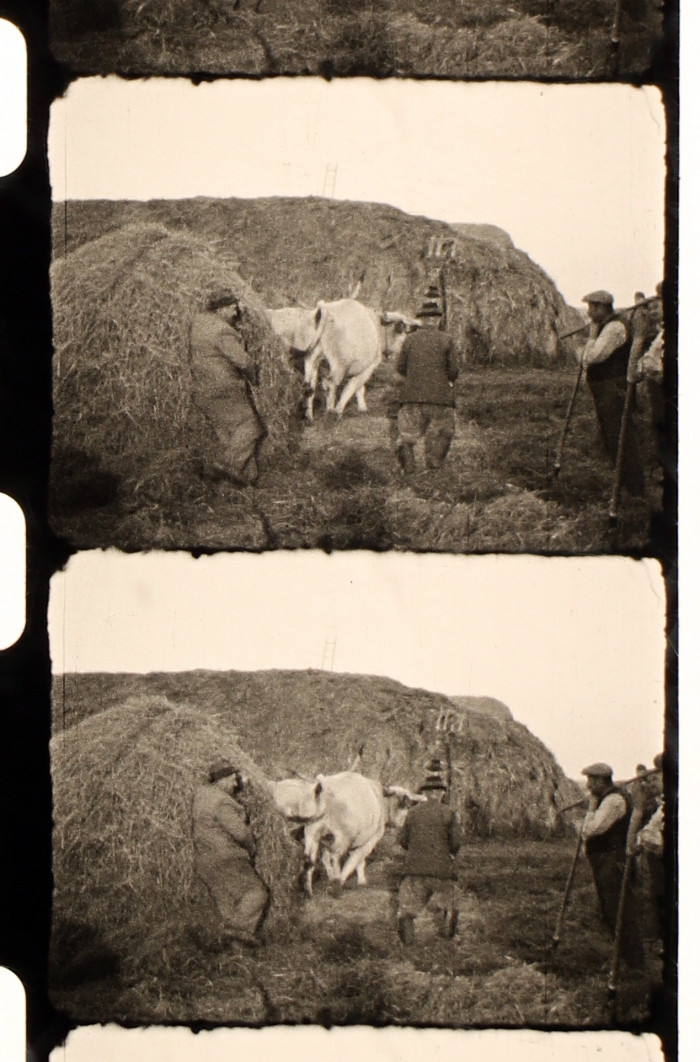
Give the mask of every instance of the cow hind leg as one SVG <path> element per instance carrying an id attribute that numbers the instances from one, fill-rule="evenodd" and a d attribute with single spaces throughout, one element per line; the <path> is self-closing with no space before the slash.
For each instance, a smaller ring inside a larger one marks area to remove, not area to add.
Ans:
<path id="1" fill-rule="evenodd" d="M 356 391 L 356 399 L 358 411 L 363 412 L 367 412 L 366 397 L 366 393 L 364 384 Z"/>
<path id="2" fill-rule="evenodd" d="M 340 879 L 340 863 L 338 855 L 334 851 L 324 848 L 321 854 L 321 860 L 328 876 L 329 880 L 334 881 Z"/>
<path id="3" fill-rule="evenodd" d="M 331 412 L 335 410 L 337 397 L 337 385 L 330 377 L 323 380 L 323 385 L 325 393 L 326 412 Z"/>
<path id="4" fill-rule="evenodd" d="M 383 829 L 374 834 L 367 842 L 351 851 L 343 866 L 340 876 L 340 881 L 343 885 L 353 873 L 357 873 L 358 882 L 361 886 L 366 884 L 365 863 L 367 858 L 371 853 L 383 835 Z"/>
<path id="5" fill-rule="evenodd" d="M 342 416 L 345 408 L 354 395 L 367 383 L 376 367 L 376 363 L 372 365 L 361 373 L 348 379 L 343 388 L 341 394 L 336 410 L 338 418 Z"/>
<path id="6" fill-rule="evenodd" d="M 319 359 L 310 359 L 305 362 L 304 371 L 304 392 L 306 400 L 305 417 L 308 422 L 313 421 L 313 407 L 316 390 L 318 382 L 319 368 Z"/>

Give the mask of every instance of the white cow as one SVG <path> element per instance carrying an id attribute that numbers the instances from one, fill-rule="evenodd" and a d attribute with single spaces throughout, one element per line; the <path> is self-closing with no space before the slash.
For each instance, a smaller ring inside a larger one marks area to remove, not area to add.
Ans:
<path id="1" fill-rule="evenodd" d="M 285 340 L 291 351 L 304 354 L 304 377 L 307 400 L 306 415 L 308 420 L 313 420 L 313 403 L 322 361 L 328 364 L 329 374 L 324 383 L 326 391 L 326 409 L 341 417 L 348 402 L 355 396 L 359 410 L 366 413 L 365 385 L 383 358 L 399 353 L 407 332 L 417 329 L 418 321 L 396 312 L 378 312 L 353 299 L 344 299 L 333 302 L 319 301 L 315 310 L 294 307 L 268 311 L 269 319 L 274 330 Z M 341 386 L 340 398 L 336 401 Z"/>
<path id="2" fill-rule="evenodd" d="M 342 886 L 354 872 L 359 884 L 366 885 L 365 862 L 383 836 L 388 823 L 399 823 L 403 808 L 409 802 L 422 801 L 426 798 L 399 786 L 385 786 L 351 770 L 333 775 L 317 775 L 315 780 L 296 778 L 284 780 L 273 785 L 273 799 L 278 809 L 287 818 L 304 824 L 304 852 L 307 871 L 306 884 L 308 894 L 312 893 L 314 872 L 320 856 L 329 878 Z M 347 856 L 342 867 L 341 860 Z"/>

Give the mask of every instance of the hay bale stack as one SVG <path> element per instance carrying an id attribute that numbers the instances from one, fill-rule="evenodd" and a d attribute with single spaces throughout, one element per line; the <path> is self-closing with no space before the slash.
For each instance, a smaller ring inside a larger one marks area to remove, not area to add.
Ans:
<path id="1" fill-rule="evenodd" d="M 361 749 L 360 771 L 368 776 L 415 788 L 423 779 L 426 760 L 435 753 L 445 759 L 449 745 L 453 771 L 452 804 L 462 812 L 469 829 L 478 835 L 551 836 L 569 828 L 556 810 L 580 798 L 579 790 L 563 773 L 550 751 L 520 723 L 456 706 L 448 696 L 408 687 L 389 678 L 313 671 L 214 672 L 200 671 L 172 674 L 100 676 L 99 687 L 109 700 L 119 689 L 167 696 L 171 702 L 208 704 L 208 711 L 233 724 L 241 746 L 269 777 L 283 778 L 295 770 L 309 775 L 347 770 Z M 67 717 L 82 717 L 89 706 L 89 692 L 97 688 L 95 676 L 76 676 L 65 694 L 75 707 L 68 710 Z"/>
<path id="2" fill-rule="evenodd" d="M 290 930 L 300 868 L 298 848 L 289 838 L 286 827 L 271 803 L 266 779 L 249 754 L 242 750 L 232 724 L 216 715 L 173 703 L 165 697 L 143 694 L 93 716 L 52 738 L 51 763 L 54 794 L 54 933 L 63 925 L 79 924 L 101 928 L 113 948 L 135 968 L 141 956 L 153 951 L 154 934 L 165 946 L 183 932 L 183 913 L 189 906 L 195 923 L 212 924 L 211 904 L 193 875 L 192 806 L 194 789 L 205 780 L 207 765 L 222 754 L 240 767 L 251 780 L 244 797 L 257 844 L 256 867 L 273 894 L 267 923 L 280 931 Z"/>
<path id="3" fill-rule="evenodd" d="M 242 272 L 271 307 L 298 302 L 312 306 L 320 298 L 328 300 L 348 297 L 362 277 L 358 299 L 375 308 L 414 312 L 422 303 L 427 283 L 434 281 L 438 263 L 426 255 L 431 241 L 442 237 L 456 240 L 455 257 L 446 264 L 450 319 L 449 330 L 464 352 L 466 364 L 549 366 L 562 357 L 556 333 L 567 331 L 559 318 L 568 313 L 566 303 L 549 276 L 523 252 L 510 245 L 508 235 L 496 228 L 497 238 L 484 238 L 485 232 L 409 214 L 388 205 L 316 198 L 272 198 L 264 199 L 210 199 L 109 203 L 70 202 L 54 215 L 55 246 L 62 247 L 64 214 L 69 212 L 71 239 L 84 239 L 101 225 L 155 221 L 212 238 L 235 250 Z"/>
<path id="4" fill-rule="evenodd" d="M 142 482 L 152 468 L 166 479 L 190 467 L 199 441 L 196 418 L 189 422 L 191 379 L 188 360 L 190 322 L 213 289 L 231 288 L 240 300 L 242 315 L 239 331 L 251 356 L 259 368 L 260 383 L 254 392 L 259 411 L 269 430 L 262 455 L 290 451 L 299 429 L 297 411 L 299 385 L 278 338 L 269 327 L 260 301 L 235 270 L 232 260 L 215 253 L 212 245 L 186 232 L 173 233 L 162 225 L 137 224 L 115 231 L 84 245 L 53 264 L 51 280 L 54 321 L 54 458 L 68 449 L 96 457 L 103 468 L 133 482 Z"/>

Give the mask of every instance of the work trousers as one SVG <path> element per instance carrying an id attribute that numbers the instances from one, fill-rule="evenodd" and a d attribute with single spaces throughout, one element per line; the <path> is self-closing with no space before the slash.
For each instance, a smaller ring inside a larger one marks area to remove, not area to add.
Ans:
<path id="1" fill-rule="evenodd" d="M 627 387 L 625 377 L 594 379 L 589 378 L 588 383 L 593 400 L 604 447 L 614 467 L 617 457 L 623 411 Z M 634 400 L 633 398 L 624 445 L 622 467 L 622 484 L 631 494 L 639 496 L 644 495 L 644 476 L 634 419 Z"/>
<path id="2" fill-rule="evenodd" d="M 415 447 L 422 441 L 425 467 L 429 469 L 436 469 L 442 464 L 449 450 L 455 431 L 455 411 L 453 407 L 431 403 L 406 403 L 399 408 L 396 420 L 397 438 L 397 447 L 400 459 L 405 471 L 413 471 L 416 466 L 420 467 L 420 457 L 416 463 Z"/>
<path id="3" fill-rule="evenodd" d="M 455 905 L 456 884 L 454 880 L 420 875 L 407 875 L 402 879 L 398 893 L 399 916 L 416 916 L 426 907 L 439 911 L 451 911 Z"/>
<path id="4" fill-rule="evenodd" d="M 222 922 L 221 928 L 235 935 L 253 936 L 263 921 L 269 897 L 269 891 L 250 864 L 246 863 L 241 859 L 202 863 L 197 866 L 197 873 L 207 887 L 215 903 Z"/>
<path id="5" fill-rule="evenodd" d="M 621 890 L 625 866 L 625 852 L 605 852 L 589 853 L 588 858 L 591 868 L 600 905 L 602 919 L 610 935 L 614 938 L 616 930 Z M 622 928 L 620 954 L 630 967 L 641 968 L 644 964 L 644 956 L 639 919 L 634 868 L 632 867 L 627 892 Z"/>
<path id="6" fill-rule="evenodd" d="M 205 474 L 221 474 L 241 483 L 253 483 L 258 478 L 257 449 L 265 434 L 265 429 L 253 403 L 244 380 L 232 380 L 232 388 L 223 395 L 219 390 L 214 394 L 204 391 L 193 394 L 193 401 L 209 428 L 210 436 L 201 447 Z"/>

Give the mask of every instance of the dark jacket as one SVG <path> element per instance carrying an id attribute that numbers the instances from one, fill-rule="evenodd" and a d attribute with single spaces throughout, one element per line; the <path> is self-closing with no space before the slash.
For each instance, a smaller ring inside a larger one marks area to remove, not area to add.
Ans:
<path id="1" fill-rule="evenodd" d="M 193 818 L 194 847 L 198 864 L 207 866 L 236 863 L 250 864 L 250 857 L 254 852 L 254 836 L 248 824 L 246 812 L 241 805 L 215 784 L 207 784 L 198 788 L 194 793 Z"/>
<path id="2" fill-rule="evenodd" d="M 587 379 L 594 382 L 598 381 L 621 378 L 626 381 L 629 360 L 632 344 L 632 334 L 629 323 L 623 316 L 614 315 L 602 325 L 601 332 L 609 324 L 616 320 L 622 323 L 625 328 L 627 335 L 626 341 L 619 347 L 615 349 L 609 357 L 602 361 L 591 364 L 586 371 Z"/>
<path id="3" fill-rule="evenodd" d="M 422 328 L 407 336 L 396 363 L 397 372 L 406 379 L 398 395 L 399 403 L 427 403 L 454 407 L 455 403 L 453 384 L 458 375 L 459 367 L 457 352 L 451 339 L 446 333 L 432 328 Z"/>
<path id="4" fill-rule="evenodd" d="M 613 793 L 620 794 L 624 799 L 627 807 L 626 814 L 619 819 L 604 833 L 586 839 L 585 846 L 587 855 L 595 857 L 609 853 L 615 853 L 619 858 L 624 859 L 626 849 L 628 829 L 632 810 L 632 800 L 626 791 L 616 786 L 612 786 L 600 797 L 598 807 L 607 796 Z"/>
<path id="5" fill-rule="evenodd" d="M 220 393 L 227 394 L 231 387 L 232 380 L 243 376 L 252 378 L 255 372 L 254 363 L 246 351 L 234 328 L 214 312 L 207 312 L 196 315 L 192 321 L 190 337 L 190 362 L 194 385 L 197 390 L 204 391 L 213 396 Z"/>
<path id="6" fill-rule="evenodd" d="M 457 877 L 454 857 L 460 846 L 460 832 L 457 817 L 445 804 L 429 801 L 411 808 L 407 815 L 405 823 L 398 836 L 398 843 L 407 850 L 403 874 L 422 875 L 450 879 Z"/>

